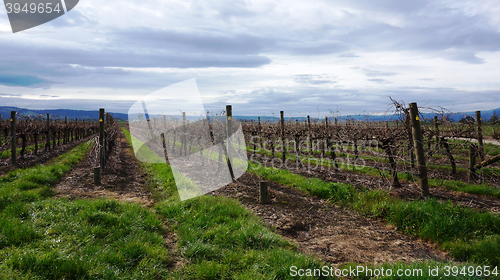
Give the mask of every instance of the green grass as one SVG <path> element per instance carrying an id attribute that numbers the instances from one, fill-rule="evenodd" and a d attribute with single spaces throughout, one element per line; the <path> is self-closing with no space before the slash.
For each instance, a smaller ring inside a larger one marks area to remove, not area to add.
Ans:
<path id="1" fill-rule="evenodd" d="M 298 279 L 289 275 L 289 268 L 293 265 L 304 268 L 319 268 L 323 265 L 318 259 L 304 255 L 298 252 L 293 244 L 288 242 L 265 226 L 261 219 L 235 200 L 221 197 L 201 196 L 187 200 L 181 202 L 178 196 L 173 175 L 169 166 L 164 164 L 148 163 L 142 165 L 148 173 L 150 182 L 157 190 L 156 196 L 161 201 L 155 207 L 158 214 L 166 220 L 170 227 L 178 236 L 179 256 L 187 263 L 174 271 L 170 277 L 177 279 Z M 125 136 L 130 143 L 134 140 L 128 131 L 124 130 Z M 154 156 L 153 152 L 142 151 L 144 155 Z"/>
<path id="2" fill-rule="evenodd" d="M 449 180 L 430 178 L 428 181 L 430 186 L 437 187 L 442 187 L 451 190 L 459 192 L 472 194 L 483 195 L 496 198 L 500 198 L 500 189 L 491 186 L 486 183 L 480 184 L 476 184 L 459 181 L 453 180 Z"/>
<path id="3" fill-rule="evenodd" d="M 493 130 L 494 128 L 497 132 L 500 128 L 500 126 L 498 125 L 493 125 L 489 124 L 485 125 L 483 123 L 482 127 L 482 131 L 484 136 L 487 136 L 492 137 L 493 135 Z"/>
<path id="4" fill-rule="evenodd" d="M 164 246 L 162 223 L 152 212 L 136 204 L 119 203 L 111 200 L 80 200 L 71 202 L 66 200 L 48 199 L 29 203 L 19 202 L 11 204 L 0 213 L 0 263 L 1 279 L 153 279 L 159 275 L 165 275 L 171 257 Z"/>
<path id="5" fill-rule="evenodd" d="M 1 152 L 0 153 L 0 159 L 10 158 L 12 153 L 11 154 L 11 149 L 9 149 Z M 34 144 L 25 147 L 25 154 L 35 150 L 35 146 Z M 46 141 L 42 143 L 38 143 L 39 149 L 39 151 L 42 151 L 44 149 Z M 20 145 L 17 145 L 16 152 L 17 155 L 20 155 L 21 148 Z M 53 141 L 50 141 L 51 148 L 52 150 Z"/>
<path id="6" fill-rule="evenodd" d="M 45 198 L 52 195 L 52 190 L 49 186 L 55 183 L 69 170 L 85 156 L 88 152 L 90 147 L 86 144 L 81 144 L 69 152 L 60 156 L 47 165 L 38 165 L 34 167 L 26 169 L 17 169 L 10 172 L 5 176 L 0 177 L 0 211 L 11 204 L 19 201 L 26 202 L 30 202 Z"/>
<path id="7" fill-rule="evenodd" d="M 405 233 L 417 236 L 424 239 L 433 241 L 449 251 L 459 261 L 472 261 L 479 264 L 500 265 L 500 216 L 489 213 L 480 213 L 470 209 L 458 206 L 454 206 L 449 202 L 440 202 L 433 199 L 411 201 L 407 202 L 390 196 L 385 192 L 364 190 L 359 191 L 351 185 L 336 183 L 329 183 L 316 178 L 308 178 L 280 169 L 259 167 L 252 170 L 252 172 L 266 179 L 297 188 L 317 197 L 328 199 L 341 205 L 353 209 L 362 214 L 385 219 L 389 223 L 395 225 L 397 229 Z"/>
<path id="8" fill-rule="evenodd" d="M 90 147 L 86 144 L 82 144 L 69 152 L 60 156 L 49 164 L 13 171 L 0 179 L 0 263 L 1 279 L 154 279 L 161 275 L 167 275 L 171 257 L 164 245 L 162 222 L 151 211 L 136 204 L 121 203 L 110 200 L 82 200 L 72 201 L 49 198 L 54 194 L 50 186 L 54 184 L 73 166 L 85 157 Z"/>

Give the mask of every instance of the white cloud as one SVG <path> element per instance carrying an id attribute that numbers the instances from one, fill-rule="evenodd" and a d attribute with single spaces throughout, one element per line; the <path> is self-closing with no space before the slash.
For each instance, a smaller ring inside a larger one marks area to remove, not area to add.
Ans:
<path id="1" fill-rule="evenodd" d="M 40 88 L 0 85 L 2 96 L 16 97 L 18 102 L 45 95 L 60 101 L 82 99 L 82 92 L 89 101 L 85 106 L 96 103 L 101 99 L 115 102 L 114 108 L 124 113 L 129 101 L 160 88 L 194 77 L 206 102 L 219 107 L 231 101 L 248 114 L 258 110 L 291 110 L 295 112 L 341 109 L 349 113 L 386 110 L 390 95 L 409 102 L 417 101 L 436 106 L 451 106 L 468 110 L 500 108 L 498 69 L 500 61 L 500 6 L 494 1 L 407 1 L 393 0 L 375 1 L 367 0 L 347 1 L 234 1 L 230 0 L 194 1 L 90 1 L 82 1 L 68 14 L 49 23 L 15 34 L 9 33 L 7 15 L 0 10 L 0 77 L 29 77 L 33 81 L 51 81 Z M 66 107 L 76 108 L 85 103 L 69 102 Z M 0 97 L 0 104 L 11 102 L 5 97 Z"/>

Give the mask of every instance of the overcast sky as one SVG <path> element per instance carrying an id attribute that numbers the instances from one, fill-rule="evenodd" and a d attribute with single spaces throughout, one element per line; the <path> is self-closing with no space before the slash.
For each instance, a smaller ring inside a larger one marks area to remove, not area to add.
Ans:
<path id="1" fill-rule="evenodd" d="M 185 1 L 80 0 L 79 4 L 67 14 L 48 23 L 17 33 L 12 33 L 5 7 L 0 8 L 0 105 L 36 108 L 96 109 L 103 107 L 110 111 L 126 113 L 131 105 L 145 95 L 175 83 L 195 78 L 207 109 L 222 108 L 232 103 L 234 115 L 270 115 L 284 109 L 290 115 L 323 114 L 339 110 L 341 115 L 385 112 L 391 102 L 388 96 L 406 103 L 418 102 L 419 106 L 444 107 L 452 111 L 488 110 L 500 107 L 500 5 L 498 1 L 403 1 L 399 0 L 283 1 L 241 1 L 237 0 Z"/>

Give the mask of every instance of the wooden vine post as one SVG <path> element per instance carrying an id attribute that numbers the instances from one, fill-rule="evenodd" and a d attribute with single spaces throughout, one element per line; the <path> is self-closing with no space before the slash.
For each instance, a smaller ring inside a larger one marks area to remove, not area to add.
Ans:
<path id="1" fill-rule="evenodd" d="M 436 145 L 439 141 L 439 124 L 438 117 L 436 116 L 434 116 L 434 123 L 435 131 L 435 135 Z"/>
<path id="2" fill-rule="evenodd" d="M 183 127 L 183 131 L 181 139 L 182 143 L 181 144 L 181 148 L 180 152 L 182 155 L 182 146 L 184 149 L 184 155 L 187 156 L 187 139 L 186 135 L 187 131 L 186 122 L 186 112 L 182 112 L 183 122 L 182 121 Z"/>
<path id="3" fill-rule="evenodd" d="M 422 191 L 422 195 L 425 197 L 429 197 L 429 190 L 427 174 L 426 163 L 423 145 L 422 140 L 422 136 L 419 118 L 417 103 L 410 103 L 409 105 L 411 122 L 412 126 L 412 130 L 414 145 L 416 152 L 416 157 L 417 161 L 421 187 Z"/>
<path id="4" fill-rule="evenodd" d="M 328 117 L 325 117 L 325 137 L 324 141 L 321 142 L 321 158 L 323 159 L 325 156 L 325 144 L 327 149 L 328 147 L 328 135 L 327 137 L 328 131 Z"/>
<path id="5" fill-rule="evenodd" d="M 47 113 L 46 130 L 46 144 L 45 149 L 46 151 L 50 150 L 50 121 L 49 114 Z"/>
<path id="6" fill-rule="evenodd" d="M 161 138 L 163 147 L 164 155 L 166 162 L 168 163 L 167 147 L 166 144 L 165 138 L 165 134 L 163 133 L 161 133 Z"/>
<path id="7" fill-rule="evenodd" d="M 481 111 L 476 111 L 476 113 L 477 132 L 478 150 L 481 163 L 483 160 L 484 162 L 484 148 L 482 130 L 482 126 Z"/>
<path id="8" fill-rule="evenodd" d="M 15 111 L 11 111 L 11 117 L 10 121 L 11 125 L 11 161 L 13 165 L 16 164 L 16 152 L 17 148 L 16 128 L 16 113 Z"/>
<path id="9" fill-rule="evenodd" d="M 231 182 L 235 182 L 235 178 L 232 166 L 232 160 L 233 162 L 232 156 L 232 152 L 231 150 L 233 146 L 233 143 L 231 142 L 232 128 L 232 106 L 230 105 L 226 105 L 226 119 L 227 139 L 227 153 L 226 155 L 228 159 L 227 158 L 228 170 L 229 168 Z M 222 141 L 221 145 L 224 145 L 223 141 Z"/>
<path id="10" fill-rule="evenodd" d="M 281 129 L 282 147 L 282 156 L 283 164 L 285 164 L 286 158 L 286 152 L 285 139 L 284 122 L 284 111 L 280 111 Z"/>
<path id="11" fill-rule="evenodd" d="M 312 155 L 313 150 L 312 135 L 311 131 L 311 127 L 310 116 L 309 115 L 307 116 L 308 130 L 309 142 L 310 148 L 310 152 Z"/>
<path id="12" fill-rule="evenodd" d="M 101 179 L 102 169 L 104 166 L 104 160 L 105 155 L 104 142 L 104 108 L 100 108 L 99 111 L 99 147 L 98 151 L 99 157 L 99 165 L 98 167 L 94 167 L 94 184 L 96 185 L 100 185 L 101 183 Z"/>
<path id="13" fill-rule="evenodd" d="M 387 138 L 389 139 L 383 139 L 379 142 L 382 142 L 382 149 L 386 152 L 392 171 L 391 171 L 393 178 L 393 187 L 395 188 L 399 188 L 402 186 L 401 185 L 398 179 L 397 170 L 397 165 L 394 159 L 393 150 L 392 152 L 392 147 L 394 139 Z"/>
<path id="14" fill-rule="evenodd" d="M 431 142 L 431 135 L 429 138 L 429 143 L 428 141 L 429 146 L 429 150 L 428 152 L 429 156 L 431 156 L 435 153 L 434 152 L 438 153 L 440 144 L 439 129 L 439 123 L 437 115 L 436 117 L 435 115 L 433 119 L 434 123 L 434 128 L 435 146 L 435 151 L 432 151 L 431 146 L 430 148 Z"/>
<path id="15" fill-rule="evenodd" d="M 68 131 L 67 117 L 65 117 L 65 126 L 63 132 L 63 144 L 67 144 L 69 142 Z"/>
<path id="16" fill-rule="evenodd" d="M 105 125 L 104 121 L 105 119 L 105 110 L 104 108 L 100 108 L 99 113 L 99 147 L 100 163 L 101 169 L 103 169 L 105 164 Z"/>
<path id="17" fill-rule="evenodd" d="M 469 173 L 468 171 L 469 178 L 470 180 L 474 180 L 477 179 L 476 169 L 475 169 L 477 152 L 477 147 L 475 144 L 471 143 L 470 142 L 469 159 Z"/>
<path id="18" fill-rule="evenodd" d="M 269 203 L 269 199 L 268 186 L 266 181 L 260 181 L 259 184 L 259 203 L 264 204 L 265 204 Z"/>
<path id="19" fill-rule="evenodd" d="M 414 144 L 412 128 L 411 129 L 412 124 L 410 115 L 409 111 L 405 110 L 405 124 L 408 134 L 409 141 L 408 144 L 408 150 L 410 158 L 411 165 L 411 169 L 415 167 L 415 160 L 413 150 L 413 144 Z"/>

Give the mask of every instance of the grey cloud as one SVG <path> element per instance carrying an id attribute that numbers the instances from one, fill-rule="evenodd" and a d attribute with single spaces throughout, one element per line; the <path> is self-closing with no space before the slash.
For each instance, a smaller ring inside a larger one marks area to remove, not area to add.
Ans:
<path id="1" fill-rule="evenodd" d="M 334 41 L 330 42 L 303 41 L 296 43 L 290 43 L 283 47 L 293 54 L 302 55 L 320 55 L 336 53 L 344 52 L 349 50 L 350 46 L 344 42 Z"/>
<path id="2" fill-rule="evenodd" d="M 205 103 L 205 109 L 211 111 L 223 110 L 231 98 L 237 95 L 245 98 L 246 102 L 233 104 L 233 115 L 268 115 L 272 112 L 279 117 L 279 110 L 285 110 L 285 115 L 304 116 L 308 114 L 315 115 L 318 109 L 322 112 L 337 111 L 342 115 L 368 113 L 378 113 L 383 112 L 391 106 L 389 96 L 408 104 L 412 102 L 417 102 L 419 106 L 434 107 L 444 106 L 448 109 L 453 109 L 452 106 L 463 106 L 476 103 L 480 100 L 493 106 L 500 107 L 500 102 L 497 98 L 500 94 L 499 90 L 481 91 L 467 91 L 450 88 L 414 87 L 401 87 L 394 89 L 387 89 L 383 88 L 370 90 L 336 89 L 302 87 L 290 88 L 272 88 L 268 87 L 247 92 L 229 91 L 216 102 Z M 102 107 L 102 104 L 106 104 L 106 111 L 126 113 L 134 101 L 106 100 L 89 100 L 85 99 L 71 100 L 63 99 L 37 100 L 13 97 L 9 98 L 0 97 L 0 104 L 15 104 L 20 107 L 28 106 L 33 109 L 43 109 L 58 108 L 92 110 Z"/>
<path id="3" fill-rule="evenodd" d="M 49 22 L 46 24 L 53 26 L 57 28 L 68 27 L 72 27 L 79 26 L 77 27 L 90 26 L 94 26 L 99 23 L 83 14 L 77 9 L 72 9 L 71 11 L 67 13 L 63 16 Z"/>
<path id="4" fill-rule="evenodd" d="M 279 117 L 279 111 L 284 110 L 286 115 L 290 115 L 299 114 L 299 111 L 307 115 L 307 112 L 316 113 L 319 105 L 321 111 L 337 110 L 337 108 L 354 113 L 362 108 L 371 108 L 379 102 L 370 97 L 370 93 L 364 92 L 357 90 L 341 89 L 313 88 L 307 87 L 282 88 L 278 87 L 275 88 L 269 87 L 257 89 L 249 92 L 239 92 L 238 95 L 246 99 L 246 103 L 233 105 L 233 114 L 250 115 L 259 115 L 264 112 L 277 114 Z M 206 108 L 224 108 L 226 102 L 222 101 L 215 102 L 206 104 Z M 379 106 L 386 106 L 383 102 Z"/>
<path id="5" fill-rule="evenodd" d="M 21 94 L 5 93 L 0 93 L 0 97 L 5 97 L 3 98 L 10 97 L 20 97 L 21 95 Z"/>
<path id="6" fill-rule="evenodd" d="M 59 109 L 63 108 L 66 109 L 89 110 L 96 110 L 103 107 L 104 103 L 107 112 L 117 112 L 126 113 L 135 101 L 106 100 L 76 99 L 41 99 L 15 98 L 2 98 L 0 95 L 0 104 L 11 104 L 20 108 L 39 109 Z"/>
<path id="7" fill-rule="evenodd" d="M 399 74 L 395 72 L 387 72 L 376 70 L 375 70 L 368 68 L 361 68 L 365 75 L 369 77 L 389 76 L 393 76 Z M 359 69 L 359 67 L 353 67 L 353 69 Z"/>
<path id="8" fill-rule="evenodd" d="M 346 6 L 367 11 L 389 12 L 400 13 L 404 13 L 406 14 L 415 13 L 424 9 L 429 6 L 430 3 L 433 3 L 433 1 L 427 0 L 411 1 L 389 0 L 376 1 L 368 0 L 359 0 L 355 1 L 347 0 L 343 0 L 339 2 Z"/>
<path id="9" fill-rule="evenodd" d="M 47 98 L 48 97 L 57 98 L 61 96 L 55 95 L 47 95 L 43 94 L 45 95 L 38 95 L 41 97 Z"/>
<path id="10" fill-rule="evenodd" d="M 373 79 L 366 79 L 369 81 L 379 83 L 392 83 L 384 79 L 375 78 Z"/>
<path id="11" fill-rule="evenodd" d="M 423 52 L 430 56 L 440 56 L 450 60 L 456 60 L 468 63 L 483 63 L 482 59 L 477 57 L 476 53 L 482 51 L 500 51 L 500 33 L 495 26 L 488 24 L 489 20 L 483 15 L 465 16 L 461 10 L 438 10 L 428 9 L 426 13 L 412 14 L 405 19 L 407 23 L 404 27 L 397 27 L 378 22 L 373 22 L 337 38 L 342 41 L 349 42 L 366 51 L 395 51 L 410 50 Z"/>
<path id="12" fill-rule="evenodd" d="M 306 74 L 302 74 L 300 75 L 295 75 L 294 80 L 297 83 L 301 84 L 320 85 L 320 84 L 337 83 L 336 81 L 332 79 L 327 75 L 318 75 Z"/>
<path id="13" fill-rule="evenodd" d="M 173 30 L 165 30 L 142 27 L 131 29 L 114 31 L 110 34 L 117 41 L 124 43 L 128 46 L 135 46 L 146 49 L 151 48 L 168 49 L 174 51 L 205 54 L 238 54 L 243 55 L 258 54 L 267 46 L 274 44 L 274 40 L 270 38 L 266 38 L 244 33 L 234 33 L 223 30 L 204 29 L 196 30 L 185 30 L 181 31 Z"/>
<path id="14" fill-rule="evenodd" d="M 468 51 L 454 50 L 450 50 L 452 51 L 447 52 L 442 56 L 447 59 L 461 61 L 472 64 L 480 64 L 485 63 L 484 59 L 478 57 L 472 52 Z"/>
<path id="15" fill-rule="evenodd" d="M 75 64 L 92 67 L 134 67 L 138 68 L 147 67 L 178 68 L 232 67 L 256 67 L 271 63 L 270 59 L 264 56 L 245 54 L 217 53 L 200 53 L 187 51 L 183 52 L 181 47 L 178 50 L 160 49 L 151 50 L 139 48 L 128 48 L 112 46 L 103 46 L 100 48 L 64 48 L 59 46 L 41 45 L 36 46 L 4 42 L 0 44 L 3 54 L 0 60 L 2 67 L 7 64 L 11 65 L 15 68 L 20 64 L 34 64 L 43 65 L 42 68 L 47 67 L 44 65 L 55 65 L 60 64 L 68 66 L 68 64 Z M 11 59 L 17 57 L 20 52 L 24 53 L 21 58 Z"/>
<path id="16" fill-rule="evenodd" d="M 67 50 L 53 49 L 42 49 L 38 52 L 44 56 L 43 60 L 59 63 L 77 64 L 85 66 L 100 67 L 135 67 L 139 68 L 146 67 L 179 68 L 186 68 L 225 67 L 256 67 L 270 63 L 270 59 L 262 56 L 248 55 L 199 54 L 195 53 L 179 53 L 164 51 L 160 51 L 151 52 L 138 50 L 106 49 L 101 51 L 95 52 L 79 49 Z"/>
<path id="17" fill-rule="evenodd" d="M 349 58 L 359 57 L 360 56 L 355 54 L 349 53 L 342 53 L 344 54 L 339 54 L 338 57 L 342 57 Z"/>
<path id="18" fill-rule="evenodd" d="M 476 103 L 480 100 L 493 106 L 492 108 L 500 106 L 500 102 L 496 96 L 500 96 L 500 91 L 493 90 L 489 91 L 468 91 L 442 87 L 398 87 L 393 89 L 381 88 L 366 90 L 299 87 L 290 88 L 268 87 L 259 89 L 244 93 L 235 91 L 218 101 L 206 105 L 206 107 L 218 109 L 224 108 L 227 103 L 224 99 L 237 95 L 245 97 L 246 102 L 233 105 L 233 115 L 260 115 L 264 112 L 272 112 L 279 117 L 279 111 L 284 110 L 286 115 L 306 114 L 306 112 L 316 113 L 319 107 L 321 112 L 336 111 L 343 115 L 351 114 L 374 113 L 386 112 L 392 105 L 389 96 L 406 104 L 416 102 L 421 106 L 439 108 L 443 106 L 450 111 L 455 106 L 463 106 Z"/>

